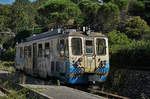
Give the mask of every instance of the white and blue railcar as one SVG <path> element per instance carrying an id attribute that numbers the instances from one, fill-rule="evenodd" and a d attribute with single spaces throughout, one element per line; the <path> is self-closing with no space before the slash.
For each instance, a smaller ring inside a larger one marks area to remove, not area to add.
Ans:
<path id="1" fill-rule="evenodd" d="M 85 33 L 85 32 L 72 29 L 67 29 L 63 31 L 60 29 L 53 29 L 52 31 L 43 33 L 42 34 L 34 35 L 26 39 L 26 42 L 21 43 L 16 45 L 16 68 L 25 71 L 25 72 L 34 76 L 37 76 L 45 78 L 50 77 L 57 77 L 66 82 L 69 83 L 73 84 L 86 83 L 90 81 L 94 81 L 103 82 L 106 80 L 109 70 L 109 61 L 108 42 L 108 38 L 104 35 L 100 33 L 90 32 Z"/>

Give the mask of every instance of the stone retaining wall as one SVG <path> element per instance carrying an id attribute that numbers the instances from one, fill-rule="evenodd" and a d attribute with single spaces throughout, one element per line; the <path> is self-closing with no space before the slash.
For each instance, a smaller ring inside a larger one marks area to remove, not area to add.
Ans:
<path id="1" fill-rule="evenodd" d="M 122 69 L 118 70 L 112 70 L 107 80 L 101 88 L 102 91 L 102 87 L 104 91 L 106 91 L 118 94 L 123 96 L 130 97 L 132 99 L 150 99 L 150 71 L 143 71 L 129 70 Z"/>

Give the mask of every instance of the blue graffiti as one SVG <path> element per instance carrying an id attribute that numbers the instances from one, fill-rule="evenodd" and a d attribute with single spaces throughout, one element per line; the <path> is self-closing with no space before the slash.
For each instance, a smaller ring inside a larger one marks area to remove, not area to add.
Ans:
<path id="1" fill-rule="evenodd" d="M 65 74 L 65 80 L 69 83 L 73 84 L 86 83 L 88 82 L 88 75 L 83 75 L 71 77 L 70 75 L 73 74 L 83 73 L 84 71 L 81 69 L 75 66 L 72 65 L 75 65 L 71 62 L 66 62 L 65 64 L 70 67 L 68 68 L 69 70 L 69 72 Z M 100 82 L 104 82 L 106 79 L 110 68 L 109 65 L 109 61 L 107 61 L 106 64 L 107 65 L 102 68 L 97 69 L 96 72 L 103 73 L 105 73 L 105 75 L 103 75 L 99 76 L 99 80 Z M 57 73 L 53 74 L 56 76 L 61 76 Z"/>
<path id="2" fill-rule="evenodd" d="M 70 77 L 69 82 L 69 83 L 74 84 L 83 83 L 87 83 L 87 78 L 89 77 L 83 76 L 79 77 Z"/>
<path id="3" fill-rule="evenodd" d="M 69 77 L 69 83 L 75 84 L 80 83 L 86 83 L 88 78 L 89 77 L 83 76 L 79 76 L 81 77 Z M 82 73 L 83 71 L 83 70 L 77 67 L 74 67 L 72 62 L 70 62 L 70 73 Z"/>
<path id="4" fill-rule="evenodd" d="M 100 81 L 102 81 L 102 82 L 106 80 L 106 76 L 100 76 Z"/>
<path id="5" fill-rule="evenodd" d="M 107 61 L 106 64 L 107 65 L 103 67 L 105 68 L 98 69 L 97 72 L 103 73 L 107 73 L 106 74 L 99 77 L 99 81 L 102 82 L 104 82 L 106 79 L 110 68 L 109 63 L 109 61 Z"/>
<path id="6" fill-rule="evenodd" d="M 107 67 L 103 67 L 105 68 L 100 68 L 95 71 L 97 72 L 104 73 L 109 72 L 109 68 Z"/>
<path id="7" fill-rule="evenodd" d="M 72 62 L 70 62 L 70 73 L 82 73 L 83 72 L 82 69 L 75 67 L 74 67 Z"/>

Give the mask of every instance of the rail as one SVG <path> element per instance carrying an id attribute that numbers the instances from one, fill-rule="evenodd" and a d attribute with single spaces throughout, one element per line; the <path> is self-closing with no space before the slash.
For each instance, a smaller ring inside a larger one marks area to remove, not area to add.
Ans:
<path id="1" fill-rule="evenodd" d="M 9 91 L 5 88 L 0 85 L 0 92 L 1 90 L 4 94 L 9 95 L 10 93 L 10 91 Z"/>
<path id="2" fill-rule="evenodd" d="M 105 97 L 109 99 L 130 99 L 130 98 L 122 96 L 121 96 L 114 94 L 106 92 L 96 90 L 92 89 L 89 89 L 92 93 L 97 95 Z"/>

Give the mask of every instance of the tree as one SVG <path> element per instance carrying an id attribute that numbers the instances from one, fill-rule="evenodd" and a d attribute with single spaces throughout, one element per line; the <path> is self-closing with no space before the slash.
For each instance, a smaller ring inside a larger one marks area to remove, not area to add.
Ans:
<path id="1" fill-rule="evenodd" d="M 11 16 L 11 24 L 10 28 L 12 28 L 12 30 L 16 33 L 21 31 L 24 30 L 34 27 L 35 24 L 34 19 L 34 15 L 32 7 L 31 8 L 29 0 L 16 0 L 14 4 L 12 5 Z"/>
<path id="2" fill-rule="evenodd" d="M 74 19 L 80 15 L 81 13 L 81 12 L 77 5 L 69 0 L 48 0 L 47 2 L 38 9 L 38 11 L 40 14 L 48 19 L 47 22 L 48 20 L 47 24 L 54 23 L 56 23 L 56 26 L 62 26 L 66 24 L 72 24 L 74 23 Z"/>
<path id="3" fill-rule="evenodd" d="M 0 5 L 0 32 L 4 32 L 7 31 L 9 25 L 10 17 L 9 16 L 11 7 L 8 5 Z"/>
<path id="4" fill-rule="evenodd" d="M 41 5 L 45 4 L 46 1 L 49 1 L 47 0 L 37 0 L 33 2 L 32 1 L 32 6 L 34 6 L 36 8 L 40 7 Z"/>
<path id="5" fill-rule="evenodd" d="M 101 6 L 98 12 L 98 16 L 99 20 L 100 30 L 104 33 L 111 32 L 109 31 L 116 30 L 120 21 L 120 11 L 118 6 L 117 5 L 110 2 L 106 3 L 103 3 L 105 4 Z"/>
<path id="6" fill-rule="evenodd" d="M 149 14 L 150 8 L 150 1 L 145 0 L 143 2 L 145 1 L 145 7 L 144 14 L 142 18 L 144 18 L 144 19 L 148 24 L 150 27 L 150 12 Z"/>
<path id="7" fill-rule="evenodd" d="M 130 14 L 136 16 L 142 15 L 145 9 L 145 3 L 141 1 L 133 0 L 135 1 L 131 1 L 129 11 Z"/>
<path id="8" fill-rule="evenodd" d="M 129 14 L 133 16 L 139 16 L 145 20 L 148 24 L 149 26 L 150 24 L 150 12 L 149 14 L 150 8 L 150 1 L 148 0 L 133 0 L 135 1 L 132 0 L 129 7 Z"/>
<path id="9" fill-rule="evenodd" d="M 14 61 L 15 57 L 15 49 L 13 48 L 9 48 L 3 52 L 2 51 L 2 55 L 0 57 L 1 60 L 8 61 Z"/>
<path id="10" fill-rule="evenodd" d="M 98 22 L 98 11 L 100 7 L 100 6 L 97 1 L 85 0 L 84 0 L 80 2 L 79 5 L 80 8 L 83 14 L 84 21 L 84 25 L 89 26 L 93 29 L 96 30 L 98 25 L 97 20 Z"/>
<path id="11" fill-rule="evenodd" d="M 18 33 L 15 38 L 15 44 L 16 42 L 20 43 L 24 41 L 26 40 L 24 39 L 30 36 L 31 36 L 32 32 L 27 30 L 23 30 L 25 31 L 18 32 Z"/>
<path id="12" fill-rule="evenodd" d="M 0 16 L 0 32 L 3 32 L 7 30 L 7 21 L 8 17 L 1 15 Z"/>
<path id="13" fill-rule="evenodd" d="M 150 28 L 147 24 L 146 21 L 145 21 L 138 16 L 136 17 L 130 18 L 125 22 L 124 31 L 129 38 L 139 40 L 137 39 L 141 39 L 143 36 L 147 35 L 150 35 L 149 32 L 150 34 Z"/>
<path id="14" fill-rule="evenodd" d="M 121 21 L 119 25 L 120 29 L 121 27 L 124 23 L 125 21 L 128 17 L 128 12 L 130 1 L 128 0 L 112 0 L 111 2 L 117 5 L 118 5 L 118 6 L 120 10 L 120 21 Z"/>
<path id="15" fill-rule="evenodd" d="M 128 39 L 127 35 L 123 34 L 125 33 L 120 33 L 120 31 L 113 30 L 115 31 L 110 32 L 107 34 L 109 41 L 109 42 L 112 46 L 113 44 L 116 45 L 117 44 L 122 45 L 129 44 L 130 40 Z"/>

